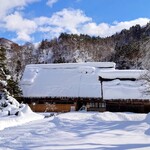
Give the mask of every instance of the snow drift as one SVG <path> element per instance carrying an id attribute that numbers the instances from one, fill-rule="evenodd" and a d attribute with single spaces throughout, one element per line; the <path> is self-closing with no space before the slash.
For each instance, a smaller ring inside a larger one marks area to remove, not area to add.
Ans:
<path id="1" fill-rule="evenodd" d="M 26 104 L 19 104 L 17 100 L 14 98 L 10 96 L 9 97 L 8 95 L 6 100 L 3 96 L 2 99 L 0 101 L 0 107 L 1 105 L 0 114 L 0 130 L 3 130 L 5 128 L 15 126 L 21 125 L 28 122 L 36 120 L 42 119 L 45 117 L 42 115 L 40 115 L 33 112 L 32 111 L 28 105 Z"/>
<path id="2" fill-rule="evenodd" d="M 9 127 L 21 125 L 25 123 L 37 120 L 43 119 L 45 117 L 42 115 L 40 115 L 33 112 L 32 111 L 28 105 L 22 104 L 20 109 L 18 109 L 18 113 L 17 117 L 16 115 L 9 115 L 9 117 L 6 111 L 6 108 L 5 111 L 1 112 L 0 113 L 0 118 L 1 116 L 0 123 L 0 130 L 2 130 Z"/>

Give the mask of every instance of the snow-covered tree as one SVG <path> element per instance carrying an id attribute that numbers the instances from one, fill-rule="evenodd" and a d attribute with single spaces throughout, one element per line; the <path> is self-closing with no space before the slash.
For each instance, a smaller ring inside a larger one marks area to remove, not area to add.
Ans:
<path id="1" fill-rule="evenodd" d="M 0 110 L 3 111 L 7 111 L 9 115 L 10 114 L 14 114 L 18 113 L 17 109 L 19 108 L 19 104 L 16 99 L 11 96 L 12 95 L 17 96 L 21 93 L 20 92 L 19 88 L 17 84 L 12 78 L 9 74 L 9 72 L 6 66 L 6 50 L 4 48 L 0 48 Z"/>
<path id="2" fill-rule="evenodd" d="M 150 71 L 148 71 L 143 75 L 141 76 L 140 80 L 142 80 L 144 85 L 145 85 L 145 87 L 144 94 L 149 95 L 150 95 Z"/>

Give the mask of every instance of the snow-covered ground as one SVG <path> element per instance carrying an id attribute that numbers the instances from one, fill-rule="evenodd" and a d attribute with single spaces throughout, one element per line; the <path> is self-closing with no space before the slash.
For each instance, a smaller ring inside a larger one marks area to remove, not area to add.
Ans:
<path id="1" fill-rule="evenodd" d="M 121 113 L 116 113 L 106 112 L 102 113 L 94 112 L 70 112 L 68 113 L 60 114 L 52 117 L 43 119 L 36 121 L 31 122 L 18 126 L 6 128 L 0 131 L 0 150 L 55 150 L 59 149 L 68 150 L 68 149 L 73 150 L 77 150 L 81 149 L 88 150 L 120 150 L 129 149 L 136 150 L 134 149 L 141 150 L 146 150 L 150 149 L 150 114 Z M 13 123 L 12 117 L 1 117 L 1 121 L 9 121 L 9 125 Z M 19 118 L 19 115 L 13 118 Z M 18 125 L 17 122 L 16 120 L 16 125 Z"/>
<path id="2" fill-rule="evenodd" d="M 0 111 L 0 130 L 2 130 L 6 128 L 20 125 L 25 124 L 25 123 L 37 120 L 40 120 L 44 118 L 43 115 L 38 114 L 33 112 L 32 111 L 28 105 L 22 104 L 23 105 L 22 108 L 18 109 L 18 115 L 8 115 L 8 112 L 4 110 L 2 111 Z"/>

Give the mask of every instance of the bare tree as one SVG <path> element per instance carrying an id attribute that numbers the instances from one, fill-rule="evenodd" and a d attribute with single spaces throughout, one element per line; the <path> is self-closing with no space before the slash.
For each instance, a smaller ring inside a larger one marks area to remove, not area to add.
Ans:
<path id="1" fill-rule="evenodd" d="M 143 92 L 144 94 L 149 95 L 150 95 L 150 71 L 146 71 L 145 74 L 144 74 L 138 79 L 142 81 L 142 86 L 146 87 L 145 88 Z"/>

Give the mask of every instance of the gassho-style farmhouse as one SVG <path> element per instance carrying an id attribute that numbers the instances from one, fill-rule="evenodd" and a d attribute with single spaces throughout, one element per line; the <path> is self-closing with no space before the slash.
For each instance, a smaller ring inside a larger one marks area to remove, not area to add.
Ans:
<path id="1" fill-rule="evenodd" d="M 141 76 L 145 74 L 147 70 L 119 70 L 115 69 L 116 64 L 112 62 L 87 62 L 85 63 L 74 63 L 52 64 L 33 64 L 27 65 L 23 74 L 20 84 L 23 92 L 23 96 L 19 98 L 20 102 L 28 103 L 33 111 L 42 112 L 46 111 L 63 112 L 82 110 L 93 111 L 111 111 L 115 112 L 119 111 L 142 112 L 150 112 L 150 95 L 144 93 L 146 86 L 141 79 L 139 80 Z"/>

